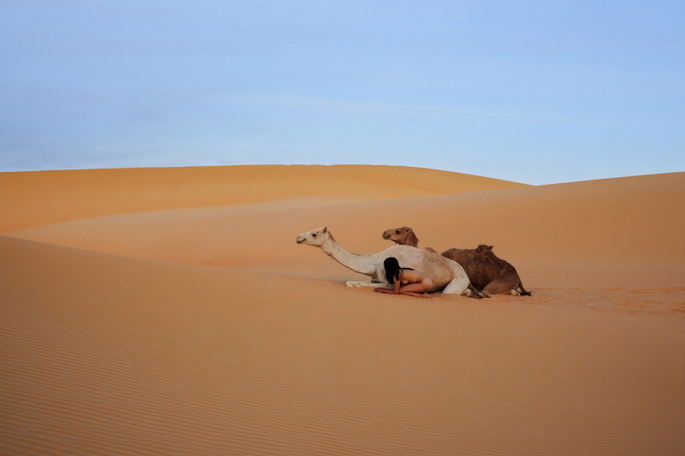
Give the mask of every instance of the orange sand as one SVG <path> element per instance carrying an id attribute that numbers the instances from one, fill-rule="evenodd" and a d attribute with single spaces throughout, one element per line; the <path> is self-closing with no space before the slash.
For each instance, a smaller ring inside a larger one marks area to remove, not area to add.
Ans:
<path id="1" fill-rule="evenodd" d="M 685 455 L 685 172 L 534 187 L 468 175 L 415 168 L 360 166 L 240 166 L 229 167 L 0 173 L 0 381 L 0 454 L 23 455 L 228 455 Z M 392 245 L 380 237 L 386 227 L 413 226 L 423 246 L 473 248 L 479 243 L 494 245 L 496 254 L 515 265 L 532 297 L 497 296 L 487 300 L 437 294 L 430 300 L 376 294 L 369 289 L 345 288 L 343 281 L 365 279 L 330 259 L 317 248 L 295 244 L 296 234 L 326 225 L 351 252 L 372 253 Z"/>

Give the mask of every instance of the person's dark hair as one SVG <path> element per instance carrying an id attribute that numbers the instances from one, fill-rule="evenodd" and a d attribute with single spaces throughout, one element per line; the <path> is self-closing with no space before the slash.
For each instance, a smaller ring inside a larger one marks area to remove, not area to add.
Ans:
<path id="1" fill-rule="evenodd" d="M 389 257 L 384 260 L 385 274 L 386 279 L 388 283 L 393 284 L 396 279 L 400 280 L 401 270 L 398 260 L 394 257 Z"/>

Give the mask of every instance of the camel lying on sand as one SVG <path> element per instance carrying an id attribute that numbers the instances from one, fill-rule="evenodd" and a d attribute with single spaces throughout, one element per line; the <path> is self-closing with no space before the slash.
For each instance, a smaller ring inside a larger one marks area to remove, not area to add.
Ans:
<path id="1" fill-rule="evenodd" d="M 384 259 L 391 257 L 396 257 L 402 267 L 409 267 L 426 274 L 433 282 L 434 286 L 431 292 L 441 290 L 445 294 L 462 294 L 467 296 L 482 297 L 480 293 L 472 287 L 464 270 L 459 264 L 433 251 L 400 245 L 393 246 L 378 253 L 369 255 L 357 254 L 345 250 L 334 238 L 325 226 L 311 231 L 302 233 L 297 236 L 296 243 L 321 247 L 322 251 L 344 266 L 358 273 L 372 277 L 370 281 L 349 281 L 345 284 L 349 287 L 392 287 L 385 279 Z"/>
<path id="2" fill-rule="evenodd" d="M 482 290 L 482 294 L 487 297 L 493 294 L 507 293 L 515 296 L 526 295 L 531 295 L 523 286 L 517 271 L 510 263 L 497 257 L 492 250 L 493 246 L 489 246 L 481 244 L 475 249 L 457 249 L 453 248 L 445 251 L 442 255 L 460 264 L 466 272 L 472 285 L 477 289 Z M 398 245 L 404 245 L 418 247 L 418 240 L 412 228 L 408 227 L 384 230 L 383 238 L 394 242 Z"/>
<path id="3" fill-rule="evenodd" d="M 497 257 L 492 250 L 493 246 L 481 244 L 475 249 L 447 249 L 442 255 L 459 263 L 465 270 L 473 286 L 482 290 L 482 294 L 487 297 L 493 294 L 507 293 L 516 296 L 532 294 L 525 290 L 516 269 L 508 262 Z"/>

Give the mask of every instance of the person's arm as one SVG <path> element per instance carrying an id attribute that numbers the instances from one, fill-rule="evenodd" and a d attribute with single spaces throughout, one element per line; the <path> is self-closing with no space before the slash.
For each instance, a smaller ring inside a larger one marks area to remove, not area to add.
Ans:
<path id="1" fill-rule="evenodd" d="M 399 278 L 395 278 L 393 279 L 394 283 L 394 293 L 396 294 L 400 294 L 401 283 L 403 271 L 401 269 L 399 272 Z"/>

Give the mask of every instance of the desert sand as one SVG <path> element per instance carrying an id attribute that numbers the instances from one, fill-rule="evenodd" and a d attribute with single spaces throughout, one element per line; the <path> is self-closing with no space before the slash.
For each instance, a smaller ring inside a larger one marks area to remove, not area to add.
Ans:
<path id="1" fill-rule="evenodd" d="M 684 455 L 685 445 L 685 172 L 536 186 L 434 170 L 386 166 L 233 166 L 213 167 L 0 173 L 0 401 L 0 454 L 15 455 Z M 326 256 L 319 248 L 294 243 L 297 234 L 326 225 L 344 247 L 356 253 L 376 253 L 392 245 L 380 237 L 387 227 L 412 226 L 424 248 L 474 248 L 482 242 L 516 267 L 531 297 L 499 295 L 483 300 L 437 293 L 429 300 L 375 293 L 369 288 L 347 288 L 344 281 L 366 279 Z"/>

